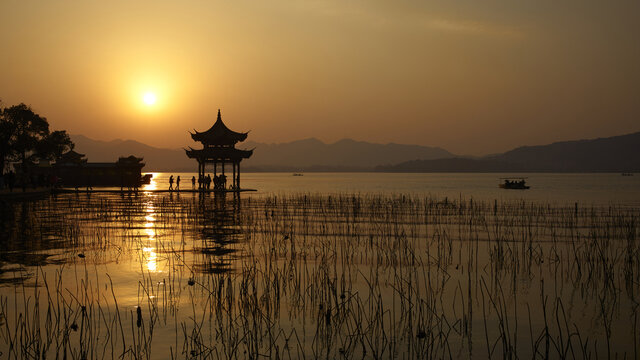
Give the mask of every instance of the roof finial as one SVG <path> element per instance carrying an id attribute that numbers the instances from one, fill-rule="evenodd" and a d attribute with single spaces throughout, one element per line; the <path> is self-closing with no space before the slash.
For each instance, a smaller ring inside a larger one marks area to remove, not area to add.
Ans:
<path id="1" fill-rule="evenodd" d="M 217 121 L 221 121 L 221 114 L 220 109 L 218 109 L 217 120 Z"/>

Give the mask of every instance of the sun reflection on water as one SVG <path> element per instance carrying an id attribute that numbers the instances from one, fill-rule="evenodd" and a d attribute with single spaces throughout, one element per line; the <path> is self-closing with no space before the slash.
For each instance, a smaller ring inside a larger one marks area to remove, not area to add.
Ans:
<path id="1" fill-rule="evenodd" d="M 154 252 L 155 248 L 150 247 L 146 247 L 142 249 L 144 254 L 144 258 L 146 261 L 146 267 L 149 272 L 157 272 L 157 255 L 155 251 Z"/>
<path id="2" fill-rule="evenodd" d="M 146 203 L 145 210 L 146 214 L 144 218 L 146 222 L 144 225 L 144 231 L 147 236 L 147 241 L 148 246 L 142 248 L 142 258 L 147 270 L 150 272 L 158 272 L 157 255 L 155 249 L 152 245 L 156 240 L 155 217 L 155 209 L 152 202 L 150 201 Z"/>
<path id="3" fill-rule="evenodd" d="M 150 180 L 150 183 L 142 186 L 142 190 L 145 191 L 157 190 L 158 188 L 156 180 L 157 173 L 152 173 L 151 172 L 152 176 Z"/>

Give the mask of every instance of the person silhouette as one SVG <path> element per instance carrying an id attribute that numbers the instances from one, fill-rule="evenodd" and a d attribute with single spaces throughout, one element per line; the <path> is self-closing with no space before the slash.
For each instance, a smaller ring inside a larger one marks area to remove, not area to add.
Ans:
<path id="1" fill-rule="evenodd" d="M 173 181 L 174 183 L 173 175 L 171 175 L 169 179 L 169 190 L 172 191 L 173 189 Z"/>
<path id="2" fill-rule="evenodd" d="M 180 190 L 179 185 L 180 187 L 180 176 L 177 176 L 176 183 L 176 190 L 180 191 L 178 190 Z"/>
<path id="3" fill-rule="evenodd" d="M 196 189 L 195 188 L 196 179 L 195 176 L 192 176 L 191 183 L 192 181 L 192 190 Z"/>

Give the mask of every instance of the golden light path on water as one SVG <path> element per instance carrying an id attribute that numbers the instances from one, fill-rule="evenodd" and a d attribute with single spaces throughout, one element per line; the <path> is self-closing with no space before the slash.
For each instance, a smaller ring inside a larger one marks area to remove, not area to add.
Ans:
<path id="1" fill-rule="evenodd" d="M 160 271 L 158 270 L 157 255 L 153 246 L 156 241 L 155 215 L 155 210 L 151 200 L 152 192 L 147 191 L 143 194 L 148 197 L 145 210 L 146 213 L 145 218 L 146 223 L 144 224 L 145 232 L 147 236 L 147 246 L 142 247 L 142 251 L 141 255 L 146 267 L 147 271 L 155 273 Z M 154 178 L 156 174 L 152 174 L 154 175 L 151 179 L 149 184 L 144 186 L 143 190 L 155 190 L 157 189 L 157 184 Z"/>
<path id="2" fill-rule="evenodd" d="M 156 181 L 159 174 L 160 173 L 147 173 L 152 175 L 149 184 L 144 185 L 142 189 L 144 191 L 148 191 L 144 194 L 147 195 L 151 195 L 151 190 L 157 190 L 158 188 L 157 183 Z"/>

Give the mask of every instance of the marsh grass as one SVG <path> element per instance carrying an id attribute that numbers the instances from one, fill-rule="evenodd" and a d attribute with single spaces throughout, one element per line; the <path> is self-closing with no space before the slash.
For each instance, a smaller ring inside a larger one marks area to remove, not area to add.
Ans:
<path id="1" fill-rule="evenodd" d="M 434 358 L 638 358 L 638 329 L 639 251 L 637 242 L 639 209 L 619 206 L 602 207 L 510 201 L 477 202 L 471 199 L 441 199 L 403 195 L 345 194 L 301 194 L 238 198 L 234 197 L 158 196 L 142 193 L 136 196 L 64 196 L 16 206 L 3 226 L 7 239 L 2 266 L 5 284 L 0 292 L 0 350 L 6 358 L 210 358 L 214 359 L 303 358 Z M 46 260 L 35 264 L 23 260 L 38 255 Z"/>

